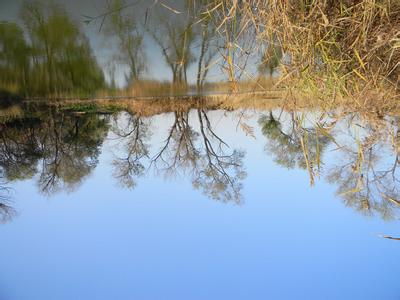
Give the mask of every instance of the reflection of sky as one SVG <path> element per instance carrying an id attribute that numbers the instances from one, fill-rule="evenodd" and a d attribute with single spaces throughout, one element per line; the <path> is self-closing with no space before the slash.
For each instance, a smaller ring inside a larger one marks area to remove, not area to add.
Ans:
<path id="1" fill-rule="evenodd" d="M 118 188 L 111 175 L 112 141 L 106 142 L 97 169 L 74 194 L 59 194 L 49 199 L 39 196 L 33 180 L 14 184 L 16 202 L 20 215 L 12 222 L 0 227 L 1 245 L 0 299 L 14 299 L 398 299 L 400 292 L 396 277 L 399 266 L 397 261 L 398 243 L 376 237 L 381 233 L 397 235 L 398 222 L 384 222 L 377 218 L 364 217 L 345 207 L 334 195 L 334 187 L 321 180 L 312 189 L 305 170 L 288 170 L 278 167 L 264 151 L 265 140 L 254 117 L 247 122 L 255 128 L 255 139 L 246 136 L 235 127 L 238 119 L 215 112 L 210 115 L 213 124 L 219 122 L 219 133 L 231 147 L 246 150 L 245 164 L 248 175 L 244 184 L 245 203 L 240 206 L 212 201 L 193 189 L 188 179 L 178 178 L 165 181 L 151 173 L 139 180 L 137 188 L 131 191 Z M 153 122 L 154 141 L 162 141 L 171 120 L 162 116 Z"/>
<path id="2" fill-rule="evenodd" d="M 110 37 L 106 37 L 99 31 L 101 22 L 96 22 L 87 26 L 82 23 L 84 19 L 83 15 L 93 16 L 97 16 L 105 12 L 109 1 L 105 0 L 73 0 L 69 1 L 63 0 L 54 0 L 53 3 L 61 4 L 65 7 L 67 11 L 76 21 L 81 23 L 85 34 L 87 35 L 96 57 L 98 61 L 105 71 L 106 79 L 109 80 L 110 64 L 118 50 L 116 47 L 116 41 Z M 146 60 L 146 72 L 144 77 L 149 79 L 164 80 L 171 80 L 172 76 L 170 70 L 163 59 L 161 50 L 152 39 L 145 33 L 144 45 Z M 5 21 L 21 23 L 18 16 L 23 0 L 0 0 L 0 21 Z M 134 2 L 128 1 L 125 3 L 138 3 L 138 4 L 128 8 L 129 13 L 133 12 L 140 23 L 144 23 L 146 7 L 152 6 L 153 1 L 142 0 Z M 226 76 L 225 72 L 220 68 L 221 60 L 212 66 L 208 75 L 208 80 L 213 81 L 224 80 Z M 125 82 L 125 78 L 124 74 L 128 71 L 125 64 L 117 64 L 115 70 L 116 82 L 119 86 L 123 86 Z M 192 84 L 196 82 L 197 63 L 193 63 L 188 69 L 188 81 Z M 255 61 L 249 60 L 248 68 L 243 78 L 250 79 L 254 79 L 252 73 L 255 69 L 254 64 Z M 197 55 L 200 50 L 200 42 L 193 43 L 193 52 Z M 177 7 L 179 1 L 163 1 L 171 7 Z M 152 15 L 157 19 L 157 14 L 155 10 Z M 168 10 L 164 10 L 163 13 L 169 15 Z M 212 61 L 216 62 L 217 58 Z M 176 17 L 172 15 L 171 18 Z"/>

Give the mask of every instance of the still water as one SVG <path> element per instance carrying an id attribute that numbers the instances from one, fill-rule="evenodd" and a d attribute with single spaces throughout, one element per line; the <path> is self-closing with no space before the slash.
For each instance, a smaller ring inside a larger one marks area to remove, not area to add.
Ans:
<path id="1" fill-rule="evenodd" d="M 397 276 L 400 265 L 397 258 L 400 243 L 381 236 L 400 236 L 398 216 L 398 119 L 390 117 L 378 119 L 355 113 L 300 111 L 278 108 L 268 110 L 259 108 L 215 109 L 198 106 L 192 109 L 170 108 L 154 112 L 119 111 L 112 114 L 79 113 L 56 109 L 24 109 L 19 116 L 2 122 L 0 137 L 0 164 L 3 181 L 2 200 L 0 299 L 8 300 L 37 299 L 399 299 L 400 293 Z"/>

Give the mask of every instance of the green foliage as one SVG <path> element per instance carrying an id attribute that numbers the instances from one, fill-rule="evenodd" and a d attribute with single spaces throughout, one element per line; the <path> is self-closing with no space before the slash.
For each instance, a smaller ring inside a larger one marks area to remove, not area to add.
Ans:
<path id="1" fill-rule="evenodd" d="M 26 2 L 21 6 L 20 14 L 29 42 L 25 40 L 23 29 L 19 25 L 12 23 L 0 23 L 0 85 L 4 88 L 22 95 L 31 96 L 87 95 L 93 93 L 104 86 L 104 80 L 102 71 L 98 65 L 90 47 L 88 40 L 79 27 L 68 15 L 62 6 L 53 5 L 46 6 L 40 2 Z"/>

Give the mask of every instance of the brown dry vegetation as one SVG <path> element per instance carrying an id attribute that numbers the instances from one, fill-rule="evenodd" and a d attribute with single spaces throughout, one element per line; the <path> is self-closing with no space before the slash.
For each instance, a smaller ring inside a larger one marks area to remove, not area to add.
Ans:
<path id="1" fill-rule="evenodd" d="M 240 49 L 242 36 L 254 35 L 258 44 L 266 43 L 282 49 L 284 56 L 279 67 L 282 75 L 278 85 L 293 90 L 296 96 L 326 102 L 343 102 L 360 107 L 378 106 L 382 108 L 390 109 L 398 106 L 400 79 L 400 0 L 342 0 L 338 1 L 326 0 L 306 1 L 284 0 L 280 1 L 248 0 L 239 1 L 224 0 L 222 1 L 211 1 L 208 12 L 219 23 L 218 30 L 222 38 L 226 37 L 227 48 Z M 228 51 L 228 70 L 231 74 L 236 67 L 233 63 Z M 239 28 L 235 37 L 228 33 L 232 26 Z"/>

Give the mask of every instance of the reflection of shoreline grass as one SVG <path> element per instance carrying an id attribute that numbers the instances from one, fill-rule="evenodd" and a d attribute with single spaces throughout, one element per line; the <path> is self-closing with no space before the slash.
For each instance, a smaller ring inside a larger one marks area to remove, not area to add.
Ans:
<path id="1" fill-rule="evenodd" d="M 199 91 L 195 85 L 191 84 L 175 84 L 169 81 L 162 81 L 146 79 L 136 81 L 136 82 L 127 88 L 117 89 L 105 89 L 98 92 L 96 96 L 103 97 L 107 97 L 111 96 L 118 97 L 137 97 L 174 96 L 197 95 L 205 95 L 213 93 L 231 93 L 233 89 L 233 83 L 225 81 L 213 82 L 207 82 Z M 261 76 L 252 80 L 242 80 L 234 83 L 236 92 L 248 92 L 273 89 L 276 80 L 268 77 Z"/>
<path id="2" fill-rule="evenodd" d="M 46 99 L 25 101 L 24 103 L 28 105 L 34 105 L 41 104 L 67 111 L 82 113 L 113 113 L 122 110 L 126 110 L 145 115 L 152 115 L 165 112 L 195 108 L 218 109 L 234 109 L 244 107 L 251 107 L 255 105 L 266 105 L 270 108 L 279 106 L 282 102 L 279 91 L 235 94 L 219 94 L 204 96 L 197 96 L 145 97 L 107 97 L 95 99 L 67 99 L 55 101 L 46 101 Z"/>

